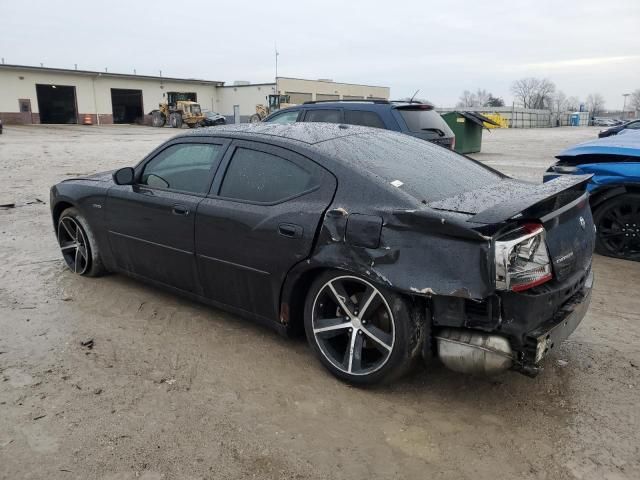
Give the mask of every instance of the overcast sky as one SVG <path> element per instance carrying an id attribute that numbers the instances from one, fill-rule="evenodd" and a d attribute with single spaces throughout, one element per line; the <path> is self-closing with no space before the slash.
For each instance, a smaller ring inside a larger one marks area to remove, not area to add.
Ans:
<path id="1" fill-rule="evenodd" d="M 513 80 L 527 76 L 548 77 L 568 96 L 574 95 L 584 100 L 589 93 L 600 92 L 605 98 L 607 108 L 622 108 L 622 94 L 640 88 L 640 0 L 612 1 L 482 1 L 472 0 L 446 1 L 273 1 L 108 1 L 0 0 L 0 55 L 6 63 L 73 68 L 129 73 L 157 75 L 160 69 L 165 76 L 200 78 L 227 81 L 271 82 L 274 76 L 274 44 L 278 43 L 280 75 L 304 78 L 330 78 L 338 81 L 390 86 L 392 97 L 399 98 L 420 89 L 419 97 L 427 98 L 441 106 L 454 106 L 463 90 L 487 89 L 510 104 L 512 97 L 509 88 Z"/>

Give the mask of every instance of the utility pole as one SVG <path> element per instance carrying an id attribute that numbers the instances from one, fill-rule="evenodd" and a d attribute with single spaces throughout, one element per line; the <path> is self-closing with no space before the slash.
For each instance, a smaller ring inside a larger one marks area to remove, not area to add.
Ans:
<path id="1" fill-rule="evenodd" d="M 622 94 L 622 95 L 624 99 L 623 103 L 622 116 L 623 121 L 625 119 L 624 114 L 626 106 L 626 100 L 629 95 L 631 95 L 628 93 L 624 93 L 626 94 Z"/>
<path id="2" fill-rule="evenodd" d="M 275 53 L 275 90 L 274 94 L 279 95 L 278 84 L 278 58 L 279 54 L 277 50 L 277 43 L 274 43 Z"/>

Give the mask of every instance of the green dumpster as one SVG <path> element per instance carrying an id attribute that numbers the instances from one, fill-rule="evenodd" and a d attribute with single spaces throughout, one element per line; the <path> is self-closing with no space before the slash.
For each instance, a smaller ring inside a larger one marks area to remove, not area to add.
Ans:
<path id="1" fill-rule="evenodd" d="M 462 154 L 480 152 L 482 139 L 482 131 L 484 127 L 484 122 L 499 126 L 496 122 L 476 112 L 469 112 L 454 111 L 441 114 L 443 118 L 452 130 L 455 135 L 455 151 Z"/>

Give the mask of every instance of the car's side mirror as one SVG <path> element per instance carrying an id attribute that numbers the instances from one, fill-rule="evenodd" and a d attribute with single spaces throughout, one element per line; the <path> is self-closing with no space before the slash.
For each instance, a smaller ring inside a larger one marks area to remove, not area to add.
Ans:
<path id="1" fill-rule="evenodd" d="M 132 167 L 125 167 L 115 171 L 113 174 L 113 178 L 114 182 L 118 185 L 132 185 L 134 182 L 135 172 Z"/>

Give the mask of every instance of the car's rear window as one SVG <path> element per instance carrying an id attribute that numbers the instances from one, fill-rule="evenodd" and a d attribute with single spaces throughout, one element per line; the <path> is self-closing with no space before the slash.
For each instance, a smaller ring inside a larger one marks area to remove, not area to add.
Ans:
<path id="1" fill-rule="evenodd" d="M 362 134 L 343 137 L 319 143 L 316 146 L 324 153 L 336 158 L 360 171 L 367 171 L 385 182 L 406 192 L 418 199 L 430 202 L 499 182 L 504 176 L 481 164 L 449 150 L 410 136 L 393 132 L 384 131 L 376 134 Z"/>
<path id="2" fill-rule="evenodd" d="M 396 109 L 404 120 L 409 131 L 415 133 L 421 133 L 435 128 L 446 132 L 447 128 L 446 123 L 442 118 L 439 113 L 433 110 L 401 108 Z"/>

